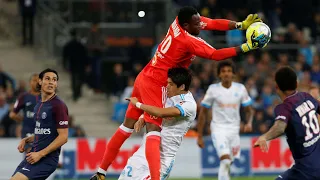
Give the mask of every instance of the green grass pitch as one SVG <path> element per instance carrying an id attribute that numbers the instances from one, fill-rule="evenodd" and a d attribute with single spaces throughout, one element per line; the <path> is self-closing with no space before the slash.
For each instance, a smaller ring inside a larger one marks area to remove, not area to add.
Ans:
<path id="1" fill-rule="evenodd" d="M 233 178 L 231 177 L 232 180 L 273 180 L 277 177 L 276 176 L 272 176 L 266 177 L 259 176 L 255 177 L 235 177 Z M 217 180 L 217 178 L 210 178 L 194 179 L 183 179 L 169 178 L 169 180 Z M 108 180 L 118 180 L 116 179 L 105 179 Z M 88 180 L 86 179 L 78 179 L 81 180 Z"/>

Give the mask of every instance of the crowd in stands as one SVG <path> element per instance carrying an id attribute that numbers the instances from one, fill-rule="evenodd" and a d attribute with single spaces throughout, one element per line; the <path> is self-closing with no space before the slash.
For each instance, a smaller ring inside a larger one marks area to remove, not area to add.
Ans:
<path id="1" fill-rule="evenodd" d="M 299 91 L 304 91 L 308 92 L 311 87 L 318 87 L 320 83 L 320 59 L 319 55 L 320 45 L 320 3 L 316 1 L 303 2 L 298 0 L 269 0 L 271 1 L 249 0 L 175 0 L 178 6 L 192 5 L 197 7 L 201 15 L 213 18 L 225 18 L 237 21 L 244 20 L 247 14 L 257 12 L 271 28 L 273 37 L 269 48 L 249 53 L 232 59 L 236 66 L 236 72 L 234 81 L 242 83 L 245 85 L 251 97 L 254 101 L 253 106 L 255 110 L 253 126 L 253 133 L 258 134 L 266 132 L 273 123 L 274 119 L 273 109 L 281 101 L 275 92 L 275 87 L 274 76 L 275 70 L 281 66 L 290 66 L 294 68 L 298 75 L 299 83 Z M 115 104 L 115 110 L 113 119 L 121 122 L 121 118 L 117 119 L 123 114 L 126 107 L 124 97 L 128 97 L 132 91 L 133 79 L 138 71 L 146 64 L 137 63 L 130 67 L 135 67 L 127 70 L 123 69 L 124 64 L 115 64 L 113 74 L 114 82 L 111 86 L 113 96 L 119 98 L 119 102 Z M 200 108 L 200 103 L 209 85 L 213 83 L 219 82 L 216 70 L 217 62 L 197 58 L 192 64 L 190 68 L 194 75 L 191 90 Z M 219 36 L 223 36 L 226 42 L 226 47 L 238 45 L 244 41 L 245 37 L 243 32 L 236 30 L 228 32 L 212 32 L 211 37 Z M 194 123 L 192 130 L 197 131 Z M 301 10 L 309 7 L 308 11 Z M 299 6 L 299 10 L 292 10 Z M 242 121 L 241 126 L 241 131 L 244 124 Z M 246 117 L 242 111 L 242 117 Z M 151 53 L 153 56 L 154 48 Z"/>

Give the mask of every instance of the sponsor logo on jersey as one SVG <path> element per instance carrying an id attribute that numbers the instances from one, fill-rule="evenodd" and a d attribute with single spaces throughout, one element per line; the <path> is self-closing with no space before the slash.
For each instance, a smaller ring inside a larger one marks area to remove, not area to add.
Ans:
<path id="1" fill-rule="evenodd" d="M 29 118 L 33 118 L 35 113 L 31 111 L 27 111 L 26 113 L 26 117 Z"/>
<path id="2" fill-rule="evenodd" d="M 42 115 L 42 119 L 45 119 L 47 116 L 46 112 L 43 112 Z"/>
<path id="3" fill-rule="evenodd" d="M 281 119 L 286 120 L 286 117 L 281 115 L 280 115 L 275 118 L 277 119 Z"/>
<path id="4" fill-rule="evenodd" d="M 59 125 L 68 125 L 68 121 L 61 121 L 60 120 Z"/>
<path id="5" fill-rule="evenodd" d="M 202 21 L 200 23 L 201 29 L 204 29 L 207 25 L 208 24 Z"/>
<path id="6" fill-rule="evenodd" d="M 44 135 L 42 134 L 46 135 L 51 134 L 51 132 L 50 128 L 35 128 L 35 134 L 37 134 Z"/>

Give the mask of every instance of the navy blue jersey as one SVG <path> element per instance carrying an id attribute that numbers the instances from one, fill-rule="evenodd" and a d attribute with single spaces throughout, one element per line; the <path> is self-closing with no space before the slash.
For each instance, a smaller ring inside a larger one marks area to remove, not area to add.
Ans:
<path id="1" fill-rule="evenodd" d="M 319 132 L 320 130 L 318 121 L 317 114 L 319 114 L 319 106 L 318 101 L 313 98 L 310 94 L 302 92 L 298 92 L 286 98 L 282 104 L 278 105 L 275 109 L 276 120 L 281 120 L 287 123 L 287 127 L 285 133 L 287 137 L 287 141 L 295 161 L 296 166 L 300 168 L 302 167 L 306 169 L 320 169 L 320 149 Z"/>
<path id="2" fill-rule="evenodd" d="M 57 129 L 62 128 L 68 128 L 68 110 L 64 102 L 56 96 L 45 102 L 40 102 L 36 105 L 34 110 L 36 123 L 34 132 L 35 136 L 31 151 L 36 152 L 40 151 L 45 148 L 50 144 L 57 138 L 58 134 Z M 47 155 L 53 157 L 58 161 L 60 152 L 60 147 L 54 151 Z"/>
<path id="3" fill-rule="evenodd" d="M 36 96 L 30 93 L 24 93 L 19 96 L 14 105 L 14 109 L 12 110 L 16 113 L 19 113 L 20 110 L 23 110 L 24 117 L 23 115 L 22 129 L 21 134 L 22 138 L 26 137 L 29 134 L 33 134 L 34 132 L 35 125 L 34 114 L 34 108 L 40 98 L 40 96 L 38 95 Z"/>

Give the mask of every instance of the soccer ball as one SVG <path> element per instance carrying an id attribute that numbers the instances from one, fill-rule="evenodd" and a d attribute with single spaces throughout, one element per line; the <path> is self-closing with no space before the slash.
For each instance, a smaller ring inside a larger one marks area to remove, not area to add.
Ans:
<path id="1" fill-rule="evenodd" d="M 263 48 L 267 45 L 271 38 L 271 31 L 269 27 L 265 23 L 261 22 L 256 22 L 252 24 L 251 24 L 246 31 L 246 38 L 248 43 L 252 43 L 253 47 L 256 47 Z M 260 37 L 263 37 L 264 34 L 266 38 L 262 38 Z M 259 42 L 259 40 L 260 38 L 263 40 Z"/>

